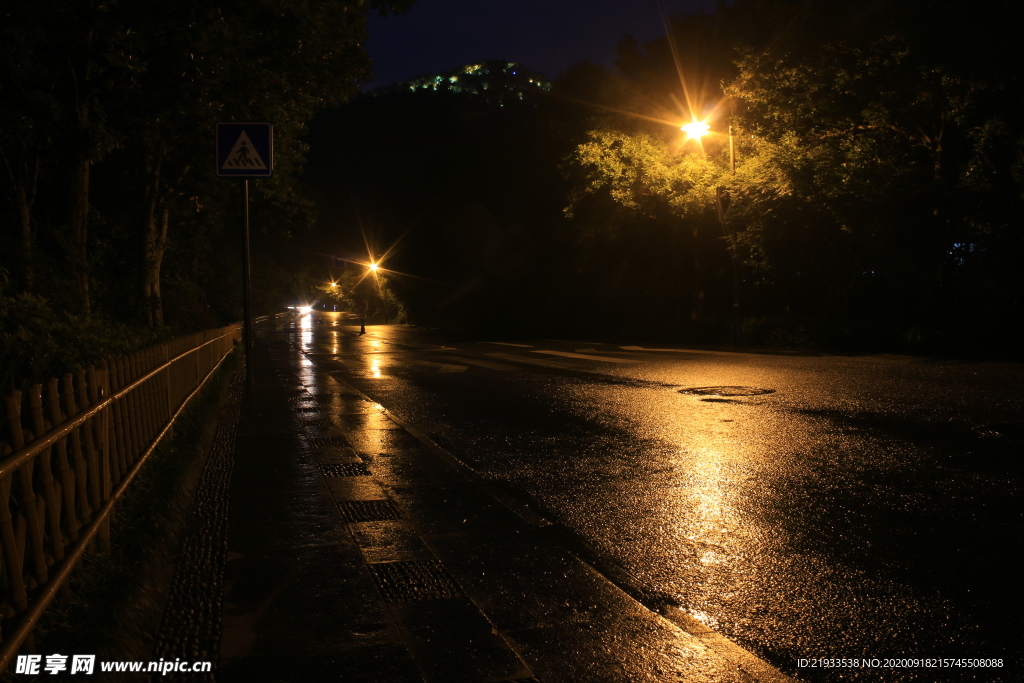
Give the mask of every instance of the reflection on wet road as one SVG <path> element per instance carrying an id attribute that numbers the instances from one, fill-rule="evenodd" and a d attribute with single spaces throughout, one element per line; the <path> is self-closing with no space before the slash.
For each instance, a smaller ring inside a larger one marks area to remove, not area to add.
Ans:
<path id="1" fill-rule="evenodd" d="M 979 427 L 1024 422 L 1023 366 L 1013 364 L 940 362 L 898 357 L 823 357 L 699 351 L 559 340 L 450 338 L 411 328 L 370 327 L 366 336 L 331 314 L 299 320 L 293 339 L 315 360 L 424 432 L 486 477 L 527 496 L 539 510 L 582 535 L 592 547 L 648 588 L 668 595 L 689 614 L 802 679 L 871 681 L 1016 680 L 1017 669 L 796 670 L 797 658 L 1002 658 L 1011 667 L 1022 631 L 1020 573 L 1022 443 Z"/>

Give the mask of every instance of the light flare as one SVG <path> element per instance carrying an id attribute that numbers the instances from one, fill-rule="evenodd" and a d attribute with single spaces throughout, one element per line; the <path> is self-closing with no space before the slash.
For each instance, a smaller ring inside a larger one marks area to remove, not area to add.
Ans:
<path id="1" fill-rule="evenodd" d="M 684 131 L 687 135 L 687 139 L 695 139 L 699 140 L 710 131 L 710 126 L 704 121 L 694 121 L 681 126 L 680 130 Z"/>

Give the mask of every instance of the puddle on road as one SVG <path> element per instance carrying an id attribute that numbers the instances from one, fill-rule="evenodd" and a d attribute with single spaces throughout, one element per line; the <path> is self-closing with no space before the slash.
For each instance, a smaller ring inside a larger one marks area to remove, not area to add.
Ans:
<path id="1" fill-rule="evenodd" d="M 696 387 L 683 389 L 678 392 L 682 394 L 702 396 L 735 397 L 755 396 L 775 393 L 775 389 L 769 389 L 753 387 L 735 386 L 713 386 L 711 387 Z M 701 399 L 704 400 L 712 400 L 710 399 Z"/>

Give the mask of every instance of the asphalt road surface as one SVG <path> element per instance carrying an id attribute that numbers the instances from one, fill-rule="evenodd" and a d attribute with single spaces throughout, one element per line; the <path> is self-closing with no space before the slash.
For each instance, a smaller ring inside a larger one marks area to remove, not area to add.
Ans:
<path id="1" fill-rule="evenodd" d="M 422 431 L 470 467 L 578 535 L 601 560 L 642 590 L 665 598 L 702 622 L 789 673 L 809 681 L 1008 681 L 1020 679 L 1022 498 L 1021 475 L 1024 468 L 1024 365 L 888 356 L 845 356 L 688 350 L 586 341 L 457 337 L 412 327 L 372 326 L 360 337 L 357 322 L 338 314 L 314 314 L 296 320 L 293 340 L 314 360 Z"/>

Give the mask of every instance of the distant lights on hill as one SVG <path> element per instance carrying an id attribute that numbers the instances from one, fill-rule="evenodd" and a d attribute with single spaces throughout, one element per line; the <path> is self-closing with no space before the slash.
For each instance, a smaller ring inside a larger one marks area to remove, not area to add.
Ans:
<path id="1" fill-rule="evenodd" d="M 480 96 L 489 101 L 495 101 L 501 104 L 508 100 L 524 100 L 526 95 L 540 91 L 549 91 L 552 85 L 540 73 L 531 71 L 514 62 L 485 61 L 466 65 L 437 74 L 425 75 L 397 84 L 376 90 L 371 94 L 378 95 L 385 95 L 403 91 L 418 92 L 426 91 L 433 92 L 439 91 L 453 93 L 462 93 Z"/>

